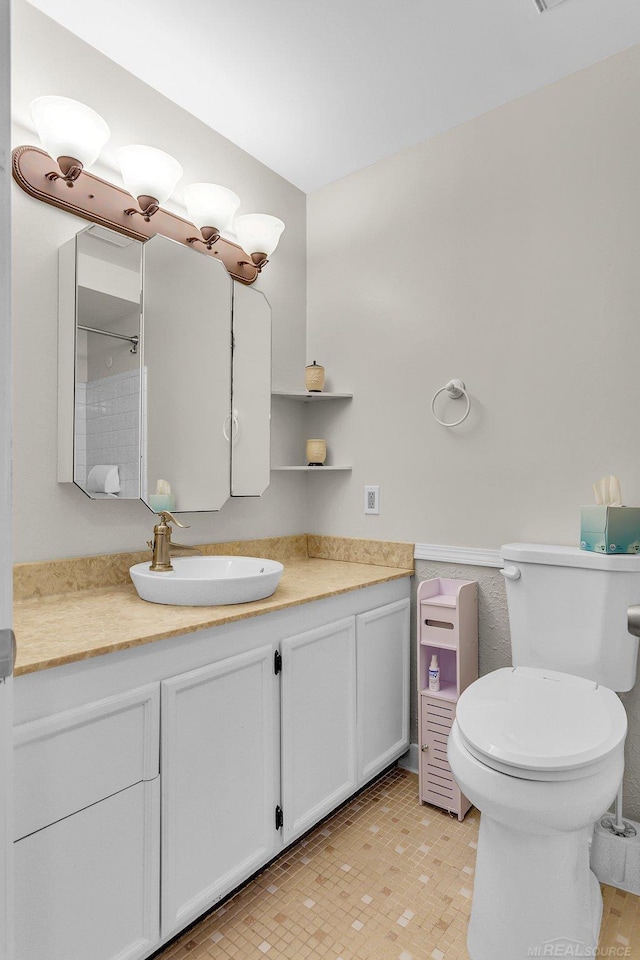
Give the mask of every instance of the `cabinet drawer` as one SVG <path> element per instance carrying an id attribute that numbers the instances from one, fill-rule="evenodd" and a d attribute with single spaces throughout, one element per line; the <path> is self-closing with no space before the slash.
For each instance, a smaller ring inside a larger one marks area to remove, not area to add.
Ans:
<path id="1" fill-rule="evenodd" d="M 155 781 L 140 783 L 30 836 L 14 843 L 15 943 L 15 960 L 137 960 L 150 955 L 159 938 L 159 777 Z"/>
<path id="2" fill-rule="evenodd" d="M 438 605 L 423 601 L 420 605 L 420 637 L 422 641 L 453 646 L 457 645 L 459 636 L 458 627 L 458 612 L 455 605 Z"/>
<path id="3" fill-rule="evenodd" d="M 19 839 L 143 780 L 152 780 L 159 772 L 159 684 L 152 684 L 127 693 L 17 726 L 14 730 L 14 776 L 15 838 Z"/>

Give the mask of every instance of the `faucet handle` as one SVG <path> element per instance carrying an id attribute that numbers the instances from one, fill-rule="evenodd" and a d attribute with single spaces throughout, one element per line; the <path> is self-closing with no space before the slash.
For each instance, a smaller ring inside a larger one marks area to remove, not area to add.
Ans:
<path id="1" fill-rule="evenodd" d="M 160 512 L 161 521 L 165 524 L 172 523 L 176 525 L 181 528 L 189 528 L 190 525 L 183 524 L 174 517 L 172 513 L 166 510 Z"/>

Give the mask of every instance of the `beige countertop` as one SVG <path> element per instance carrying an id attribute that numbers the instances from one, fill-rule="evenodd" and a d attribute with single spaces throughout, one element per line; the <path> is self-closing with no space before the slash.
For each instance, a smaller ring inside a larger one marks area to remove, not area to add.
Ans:
<path id="1" fill-rule="evenodd" d="M 16 677 L 22 675 L 210 627 L 233 622 L 411 575 L 411 568 L 328 559 L 294 557 L 283 560 L 285 568 L 280 584 L 272 597 L 251 603 L 209 607 L 183 607 L 148 603 L 139 599 L 132 584 L 122 583 L 32 597 L 16 601 L 14 608 L 14 628 L 17 639 Z"/>

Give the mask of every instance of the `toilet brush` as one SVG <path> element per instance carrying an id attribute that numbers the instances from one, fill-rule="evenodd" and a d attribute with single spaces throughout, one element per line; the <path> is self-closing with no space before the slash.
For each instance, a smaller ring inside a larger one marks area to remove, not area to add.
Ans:
<path id="1" fill-rule="evenodd" d="M 622 787 L 621 785 L 616 798 L 614 815 L 605 815 L 595 824 L 591 849 L 591 868 L 600 882 L 611 885 L 635 894 L 640 894 L 640 823 L 624 819 L 622 813 Z"/>

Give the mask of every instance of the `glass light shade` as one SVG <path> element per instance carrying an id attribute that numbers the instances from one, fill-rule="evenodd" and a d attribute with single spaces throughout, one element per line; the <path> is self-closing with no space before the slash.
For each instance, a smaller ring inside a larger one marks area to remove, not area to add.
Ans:
<path id="1" fill-rule="evenodd" d="M 261 214 L 246 214 L 235 218 L 232 229 L 236 233 L 239 244 L 247 254 L 260 253 L 270 256 L 276 248 L 280 237 L 285 227 L 284 222 L 273 216 Z"/>
<path id="2" fill-rule="evenodd" d="M 240 204 L 240 198 L 231 190 L 219 185 L 208 183 L 195 183 L 186 187 L 183 193 L 190 220 L 199 228 L 206 227 L 213 227 L 220 231 L 225 230 L 229 227 L 234 215 Z"/>
<path id="3" fill-rule="evenodd" d="M 183 173 L 181 165 L 172 157 L 163 151 L 150 146 L 140 145 L 130 145 L 119 149 L 115 155 L 127 190 L 133 197 L 148 196 L 155 198 L 160 205 L 170 197 Z"/>
<path id="4" fill-rule="evenodd" d="M 91 108 L 73 99 L 57 96 L 44 96 L 34 100 L 30 105 L 31 114 L 41 141 L 46 151 L 54 159 L 63 156 L 73 157 L 86 167 L 94 163 L 110 136 L 110 130 L 105 121 Z"/>

